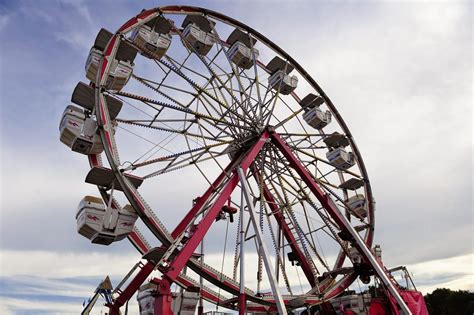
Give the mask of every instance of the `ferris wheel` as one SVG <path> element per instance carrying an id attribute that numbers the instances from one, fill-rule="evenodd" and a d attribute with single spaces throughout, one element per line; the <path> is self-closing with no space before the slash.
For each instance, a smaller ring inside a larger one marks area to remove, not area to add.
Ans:
<path id="1" fill-rule="evenodd" d="M 153 291 L 153 309 L 156 314 L 172 314 L 172 285 L 176 284 L 186 292 L 188 300 L 205 300 L 222 307 L 255 313 L 284 312 L 301 306 L 323 304 L 342 292 L 358 278 L 366 284 L 375 273 L 390 290 L 390 281 L 377 260 L 378 251 L 372 248 L 374 233 L 374 201 L 368 176 L 363 160 L 350 131 L 335 106 L 309 73 L 275 43 L 245 24 L 219 13 L 201 8 L 182 6 L 169 6 L 143 11 L 123 24 L 114 34 L 102 28 L 97 36 L 86 63 L 86 76 L 90 83 L 78 83 L 72 95 L 73 105 L 66 107 L 60 127 L 61 140 L 74 151 L 87 155 L 91 168 L 85 181 L 98 187 L 101 197 L 86 196 L 79 205 L 77 215 L 79 233 L 96 243 L 107 245 L 127 237 L 144 258 L 114 290 L 109 306 L 114 315 L 154 271 L 158 275 L 140 288 L 139 297 Z"/>

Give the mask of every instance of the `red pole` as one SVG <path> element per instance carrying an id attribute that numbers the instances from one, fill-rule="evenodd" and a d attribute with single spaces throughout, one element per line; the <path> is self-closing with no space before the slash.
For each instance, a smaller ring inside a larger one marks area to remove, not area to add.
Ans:
<path id="1" fill-rule="evenodd" d="M 113 304 L 108 306 L 110 309 L 110 315 L 119 315 L 120 313 L 119 308 L 125 304 L 127 300 L 129 300 L 138 289 L 139 287 L 146 279 L 151 273 L 154 270 L 155 264 L 154 262 L 148 261 L 141 269 L 134 278 L 120 294 L 115 300 Z"/>
<path id="2" fill-rule="evenodd" d="M 288 146 L 282 138 L 275 132 L 270 136 L 272 136 L 272 141 L 275 145 L 282 153 L 283 155 L 290 164 L 290 165 L 300 176 L 303 181 L 311 191 L 316 197 L 324 208 L 328 211 L 328 213 L 342 230 L 348 232 L 345 226 L 345 221 L 342 214 L 337 208 L 333 201 L 318 185 L 298 159 L 296 157 Z"/>
<path id="3" fill-rule="evenodd" d="M 317 184 L 313 178 L 299 160 L 293 153 L 289 147 L 285 142 L 275 131 L 271 136 L 272 141 L 275 145 L 282 153 L 287 160 L 299 175 L 302 180 L 316 197 L 342 231 L 351 235 L 353 245 L 358 251 L 364 259 L 364 260 L 375 272 L 382 281 L 389 292 L 394 296 L 399 307 L 406 313 L 410 314 L 410 311 L 403 300 L 399 293 L 399 289 L 392 284 L 385 271 L 380 266 L 371 253 L 369 248 L 360 237 L 344 216 L 339 210 L 330 195 L 324 192 Z"/>
<path id="4" fill-rule="evenodd" d="M 161 289 L 162 295 L 159 291 L 155 301 L 155 315 L 172 315 L 171 306 L 171 300 L 168 292 L 170 284 L 175 281 L 205 235 L 214 221 L 217 215 L 237 185 L 239 180 L 236 170 L 233 170 L 232 175 L 222 189 L 221 193 L 202 219 L 198 224 L 194 232 L 184 245 L 183 247 L 170 264 L 165 273 L 163 274 L 161 283 L 163 286 Z M 265 131 L 246 154 L 240 164 L 240 166 L 243 170 L 247 170 L 264 145 L 269 136 L 269 132 Z M 197 213 L 196 206 L 199 202 L 199 200 L 188 215 L 193 212 Z M 213 188 L 211 186 L 206 193 Z"/>
<path id="5" fill-rule="evenodd" d="M 224 170 L 211 185 L 202 196 L 198 198 L 195 204 L 191 209 L 176 227 L 171 234 L 174 239 L 181 234 L 196 215 L 200 211 L 202 207 L 209 198 L 216 188 L 222 182 L 229 171 L 234 164 L 234 161 L 231 161 Z"/>
<path id="6" fill-rule="evenodd" d="M 187 261 L 188 261 L 214 221 L 217 215 L 239 182 L 238 176 L 235 169 L 231 177 L 223 188 L 221 193 L 211 208 L 206 214 L 204 218 L 198 224 L 194 233 L 186 243 L 170 265 L 167 272 L 162 276 L 168 278 L 169 282 L 173 282 L 182 270 Z M 240 165 L 244 171 L 247 170 L 269 137 L 269 133 L 265 131 L 249 151 L 242 161 Z"/>
<path id="7" fill-rule="evenodd" d="M 263 193 L 264 197 L 272 211 L 272 215 L 273 214 L 279 226 L 282 230 L 285 237 L 292 251 L 296 256 L 309 283 L 310 283 L 311 287 L 315 287 L 315 279 L 310 265 L 308 262 L 306 257 L 298 246 L 295 238 L 293 234 L 285 221 L 284 217 L 271 193 L 266 185 L 263 182 Z M 256 180 L 259 181 L 260 179 L 258 171 L 252 166 L 252 172 Z"/>
<path id="8" fill-rule="evenodd" d="M 241 294 L 240 293 L 238 302 L 239 306 L 239 315 L 245 315 L 246 313 L 246 298 L 245 294 Z"/>
<path id="9" fill-rule="evenodd" d="M 155 299 L 154 314 L 161 315 L 173 315 L 172 307 L 172 296 L 170 286 L 172 284 L 165 279 L 156 279 L 156 278 L 151 281 L 157 285 L 157 298 Z"/>

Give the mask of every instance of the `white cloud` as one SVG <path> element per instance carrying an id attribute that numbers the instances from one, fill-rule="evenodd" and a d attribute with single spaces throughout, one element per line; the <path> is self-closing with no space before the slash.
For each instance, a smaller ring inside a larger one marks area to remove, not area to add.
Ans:
<path id="1" fill-rule="evenodd" d="M 409 271 L 414 276 L 415 286 L 417 281 L 422 282 L 427 284 L 418 285 L 416 288 L 425 294 L 431 292 L 437 288 L 448 288 L 454 290 L 465 290 L 474 291 L 474 252 L 466 255 L 423 262 L 408 266 Z M 443 275 L 451 276 L 447 279 L 443 279 Z"/>
<path id="2" fill-rule="evenodd" d="M 127 273 L 140 258 L 139 254 L 135 255 L 127 254 L 106 254 L 98 252 L 80 253 L 68 252 L 70 253 L 59 253 L 51 251 L 25 251 L 3 250 L 0 253 L 2 260 L 2 266 L 1 270 L 2 276 L 8 277 L 26 275 L 40 275 L 45 278 L 57 278 L 74 277 L 79 275 L 83 277 L 92 276 L 97 276 L 101 277 L 105 275 L 117 276 L 121 276 Z"/>
<path id="3" fill-rule="evenodd" d="M 0 311 L 4 314 L 19 314 L 22 312 L 34 310 L 36 311 L 47 312 L 47 314 L 77 314 L 82 311 L 82 305 L 74 305 L 70 303 L 60 302 L 51 302 L 40 300 L 31 300 L 21 299 L 6 297 L 2 297 L 2 304 L 0 307 Z"/>
<path id="4" fill-rule="evenodd" d="M 8 15 L 0 15 L 0 32 L 3 31 L 3 30 L 8 24 L 10 20 L 10 16 Z"/>

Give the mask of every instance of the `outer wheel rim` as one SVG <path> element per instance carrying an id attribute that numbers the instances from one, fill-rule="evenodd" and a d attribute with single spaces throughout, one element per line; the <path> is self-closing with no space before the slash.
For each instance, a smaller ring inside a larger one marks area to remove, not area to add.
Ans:
<path id="1" fill-rule="evenodd" d="M 146 11 L 141 13 L 139 17 L 145 17 L 155 15 L 161 12 L 166 14 L 180 13 L 178 14 L 195 13 L 201 13 L 243 29 L 247 30 L 253 36 L 260 41 L 268 45 L 279 54 L 287 59 L 295 68 L 325 100 L 326 104 L 349 139 L 352 150 L 357 157 L 358 164 L 361 174 L 365 180 L 365 186 L 367 197 L 369 201 L 368 213 L 371 223 L 371 228 L 367 229 L 365 240 L 368 246 L 372 245 L 374 226 L 374 204 L 369 181 L 363 160 L 348 128 L 332 102 L 311 76 L 292 58 L 279 47 L 258 32 L 247 26 L 233 19 L 216 12 L 200 8 L 184 6 L 167 6 Z M 146 211 L 146 203 L 135 188 L 131 185 L 120 171 L 118 167 L 114 162 L 113 135 L 111 132 L 110 121 L 104 99 L 99 89 L 96 89 L 96 110 L 100 127 L 100 132 L 106 155 L 115 174 L 119 182 L 123 187 L 127 187 L 125 194 L 134 208 Z M 135 17 L 123 25 L 109 43 L 105 51 L 105 58 L 114 55 L 116 46 L 114 40 L 118 39 L 119 33 L 123 32 L 132 27 L 136 27 L 139 23 Z M 164 227 L 154 227 L 160 229 L 160 235 L 155 235 L 165 244 L 172 241 L 169 234 Z M 98 74 L 97 82 L 103 81 L 107 69 L 103 58 L 101 62 L 100 70 Z M 346 281 L 342 285 L 346 287 L 355 279 L 353 274 L 349 274 L 344 278 L 348 280 L 352 278 L 352 281 Z"/>

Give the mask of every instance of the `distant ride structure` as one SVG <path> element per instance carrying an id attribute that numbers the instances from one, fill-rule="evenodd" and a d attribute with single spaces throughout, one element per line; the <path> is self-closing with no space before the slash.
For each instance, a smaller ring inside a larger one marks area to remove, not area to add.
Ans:
<path id="1" fill-rule="evenodd" d="M 327 314 L 351 309 L 343 301 L 352 301 L 355 297 L 337 298 L 357 279 L 367 284 L 374 278 L 383 290 L 384 298 L 375 309 L 398 314 L 425 314 L 414 310 L 411 298 L 416 292 L 402 289 L 383 265 L 380 246 L 373 247 L 375 224 L 375 203 L 365 165 L 351 133 L 335 106 L 313 78 L 287 53 L 263 35 L 241 22 L 214 11 L 190 6 L 167 6 L 143 11 L 125 23 L 114 33 L 101 28 L 92 46 L 85 67 L 88 83 L 78 82 L 60 123 L 60 140 L 74 151 L 88 156 L 90 170 L 84 181 L 98 187 L 100 197 L 86 196 L 81 200 L 76 213 L 78 232 L 95 243 L 105 245 L 127 238 L 142 255 L 141 259 L 115 288 L 106 302 L 111 314 L 119 314 L 121 308 L 137 291 L 141 314 L 186 314 L 203 313 L 203 300 L 224 308 L 237 310 L 241 313 L 284 313 L 302 310 Z M 364 306 L 360 314 L 370 314 L 371 297 L 357 297 Z"/>

